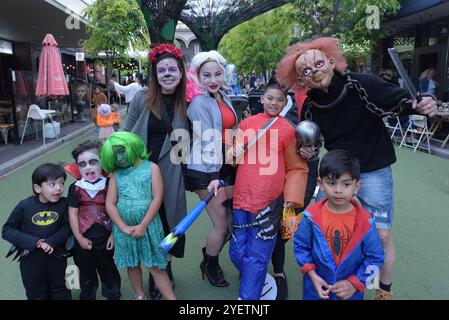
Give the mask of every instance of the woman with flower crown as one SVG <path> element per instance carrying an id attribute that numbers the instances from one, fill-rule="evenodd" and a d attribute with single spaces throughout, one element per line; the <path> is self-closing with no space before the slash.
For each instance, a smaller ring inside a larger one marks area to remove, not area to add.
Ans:
<path id="1" fill-rule="evenodd" d="M 182 220 L 186 213 L 186 197 L 181 163 L 183 155 L 180 146 L 189 144 L 188 135 L 184 135 L 179 143 L 175 137 L 172 142 L 169 137 L 174 136 L 178 133 L 188 133 L 189 123 L 186 114 L 186 71 L 182 60 L 183 52 L 171 44 L 161 44 L 153 47 L 149 55 L 151 74 L 148 87 L 136 93 L 130 104 L 128 113 L 123 130 L 133 132 L 140 136 L 144 141 L 149 154 L 149 160 L 157 164 L 160 168 L 163 177 L 164 191 L 163 202 L 159 211 L 163 226 L 165 235 L 169 234 L 172 229 Z M 184 257 L 185 238 L 181 237 L 169 252 L 167 272 L 174 288 L 173 275 L 171 269 L 171 256 L 179 258 Z M 150 288 L 149 292 L 152 299 L 160 299 L 161 295 L 150 274 L 149 284 Z"/>

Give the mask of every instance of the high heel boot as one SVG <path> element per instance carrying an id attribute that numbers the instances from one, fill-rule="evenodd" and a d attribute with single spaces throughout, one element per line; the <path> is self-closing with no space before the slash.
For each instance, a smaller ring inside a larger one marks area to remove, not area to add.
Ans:
<path id="1" fill-rule="evenodd" d="M 202 273 L 202 278 L 204 281 L 204 275 L 206 275 L 211 284 L 216 287 L 226 287 L 230 284 L 225 280 L 223 272 L 218 262 L 218 256 L 210 256 L 206 254 L 206 248 L 204 247 L 202 248 L 203 256 L 203 260 L 200 264 L 200 268 Z"/>

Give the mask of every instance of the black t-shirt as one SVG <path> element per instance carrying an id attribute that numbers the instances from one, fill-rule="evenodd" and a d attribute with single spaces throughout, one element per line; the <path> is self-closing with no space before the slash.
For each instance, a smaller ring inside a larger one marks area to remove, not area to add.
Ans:
<path id="1" fill-rule="evenodd" d="M 67 200 L 68 206 L 75 208 L 79 208 L 79 201 L 75 191 L 75 183 L 77 182 L 75 182 L 70 185 L 67 196 Z"/>
<path id="2" fill-rule="evenodd" d="M 67 206 L 67 198 L 61 197 L 59 201 L 55 203 L 42 203 L 37 196 L 31 196 L 19 202 L 12 212 L 2 229 L 2 235 L 4 239 L 10 242 L 19 248 L 23 249 L 34 250 L 36 242 L 41 239 L 45 239 L 45 242 L 54 248 L 59 247 L 64 247 L 67 240 L 71 233 L 68 217 Z"/>
<path id="3" fill-rule="evenodd" d="M 312 118 L 318 125 L 324 138 L 324 146 L 327 150 L 346 149 L 359 159 L 361 167 L 361 172 L 367 172 L 377 170 L 392 164 L 396 161 L 394 149 L 390 136 L 381 118 L 369 111 L 361 100 L 356 90 L 351 89 L 337 106 L 327 109 L 322 109 L 315 107 L 310 108 Z M 390 82 L 385 81 L 376 75 L 351 73 L 352 78 L 358 80 L 368 93 L 368 100 L 384 110 L 392 109 L 404 98 L 409 98 L 408 92 Z M 341 92 L 345 83 L 344 77 L 336 72 L 328 89 L 328 93 L 315 89 L 308 91 L 308 98 L 321 105 L 326 105 L 334 102 Z M 306 119 L 305 115 L 307 100 L 302 110 L 302 119 Z"/>
<path id="4" fill-rule="evenodd" d="M 149 160 L 157 164 L 159 159 L 159 156 L 163 146 L 166 137 L 168 133 L 168 130 L 161 116 L 161 119 L 158 119 L 151 111 L 148 122 L 148 143 L 147 147 L 149 154 Z M 173 121 L 174 115 L 175 95 L 163 95 L 163 105 L 166 109 L 170 119 L 170 121 Z"/>

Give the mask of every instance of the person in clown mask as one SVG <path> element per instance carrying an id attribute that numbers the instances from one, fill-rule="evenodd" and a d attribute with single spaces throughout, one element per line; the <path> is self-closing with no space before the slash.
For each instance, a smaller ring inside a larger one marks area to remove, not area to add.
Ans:
<path id="1" fill-rule="evenodd" d="M 80 271 L 80 283 L 81 291 L 80 300 L 95 300 L 98 287 L 98 276 L 99 274 L 102 286 L 102 294 L 106 299 L 115 300 L 120 298 L 121 279 L 113 258 L 114 252 L 114 244 L 111 229 L 111 221 L 106 211 L 106 198 L 108 187 L 108 178 L 103 175 L 99 156 L 100 142 L 94 141 L 87 141 L 76 147 L 72 152 L 76 165 L 67 166 L 66 170 L 79 179 L 70 186 L 68 194 L 69 216 L 70 225 L 76 241 L 74 249 L 74 260 Z"/>
<path id="2" fill-rule="evenodd" d="M 431 95 L 423 96 L 419 102 L 405 90 L 375 75 L 350 72 L 347 68 L 347 63 L 337 38 L 322 37 L 298 43 L 289 48 L 287 54 L 279 63 L 277 69 L 277 78 L 284 86 L 295 89 L 295 93 L 307 92 L 307 97 L 300 112 L 300 119 L 312 120 L 318 124 L 324 139 L 324 146 L 327 151 L 342 149 L 348 151 L 360 161 L 361 179 L 363 183 L 357 195 L 364 208 L 375 217 L 377 228 L 385 254 L 385 260 L 380 275 L 379 287 L 376 291 L 375 300 L 391 300 L 393 295 L 392 290 L 393 275 L 396 258 L 392 235 L 394 213 L 392 164 L 396 162 L 395 149 L 381 117 L 403 114 L 419 113 L 431 117 L 437 113 L 436 101 Z M 302 145 L 299 152 L 303 158 L 310 159 L 316 155 L 315 147 Z M 320 191 L 317 196 L 317 200 L 322 200 L 326 195 Z"/>
<path id="3" fill-rule="evenodd" d="M 104 169 L 111 174 L 110 183 L 106 199 L 107 212 L 113 223 L 113 233 L 115 248 L 115 262 L 118 268 L 127 268 L 128 276 L 135 293 L 136 300 L 142 300 L 146 299 L 143 289 L 141 264 L 148 268 L 157 287 L 164 298 L 168 300 L 176 299 L 166 270 L 167 266 L 167 256 L 158 250 L 158 245 L 165 238 L 162 224 L 158 211 L 162 203 L 164 187 L 161 172 L 158 165 L 148 160 L 148 154 L 143 140 L 135 134 L 130 132 L 117 132 L 110 135 L 101 148 L 101 161 Z"/>

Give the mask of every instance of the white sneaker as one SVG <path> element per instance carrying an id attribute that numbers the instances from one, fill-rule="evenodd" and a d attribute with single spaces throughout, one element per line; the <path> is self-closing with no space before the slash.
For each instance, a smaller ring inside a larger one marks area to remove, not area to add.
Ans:
<path id="1" fill-rule="evenodd" d="M 264 285 L 261 296 L 260 295 L 260 300 L 276 300 L 277 292 L 277 288 L 275 280 L 269 273 L 267 273 Z"/>

